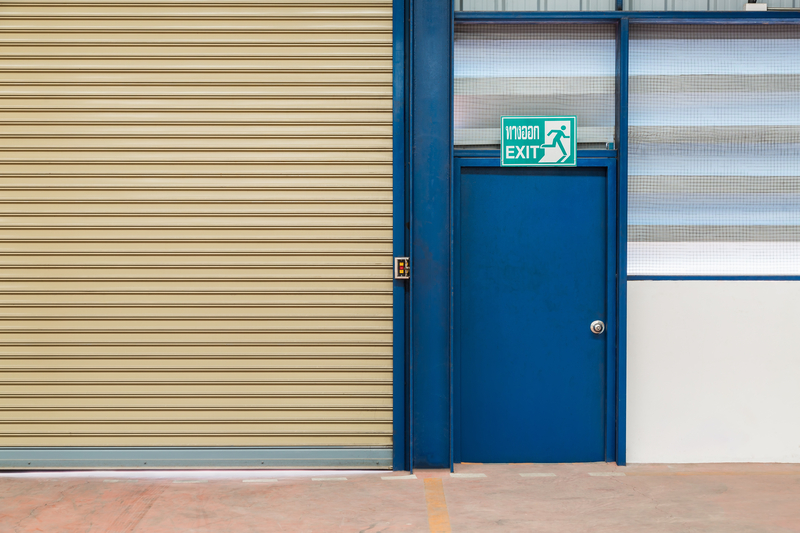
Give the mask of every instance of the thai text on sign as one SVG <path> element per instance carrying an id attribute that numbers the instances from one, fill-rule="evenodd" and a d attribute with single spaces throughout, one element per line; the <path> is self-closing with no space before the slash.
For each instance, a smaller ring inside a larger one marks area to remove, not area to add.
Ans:
<path id="1" fill-rule="evenodd" d="M 564 117 L 501 117 L 501 161 L 503 166 L 576 166 L 576 117 L 572 116 Z"/>

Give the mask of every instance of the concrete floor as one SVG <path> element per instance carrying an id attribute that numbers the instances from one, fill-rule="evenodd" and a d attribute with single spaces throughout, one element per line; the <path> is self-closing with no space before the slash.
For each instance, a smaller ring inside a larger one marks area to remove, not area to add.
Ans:
<path id="1" fill-rule="evenodd" d="M 97 532 L 110 533 L 207 532 L 211 533 L 284 532 L 473 532 L 502 531 L 554 533 L 559 532 L 718 532 L 731 533 L 800 532 L 800 465 L 758 464 L 722 465 L 636 465 L 625 467 L 602 464 L 573 464 L 457 465 L 455 478 L 446 471 L 415 471 L 416 478 L 384 479 L 408 473 L 372 472 L 234 472 L 226 471 L 17 473 L 0 473 L 0 532 Z"/>

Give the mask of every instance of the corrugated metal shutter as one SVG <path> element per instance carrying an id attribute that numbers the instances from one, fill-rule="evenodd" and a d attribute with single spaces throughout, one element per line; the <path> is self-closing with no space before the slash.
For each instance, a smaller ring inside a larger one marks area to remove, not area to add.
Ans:
<path id="1" fill-rule="evenodd" d="M 0 446 L 391 446 L 391 249 L 391 15 L 391 0 L 303 1 L 80 1 L 5 1 L 0 8 L 0 206 Z"/>

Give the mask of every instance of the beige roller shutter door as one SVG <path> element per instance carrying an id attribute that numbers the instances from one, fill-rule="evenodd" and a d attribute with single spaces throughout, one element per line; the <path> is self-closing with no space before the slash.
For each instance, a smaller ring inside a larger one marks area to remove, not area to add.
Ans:
<path id="1" fill-rule="evenodd" d="M 308 1 L 5 1 L 0 6 L 0 291 L 0 446 L 392 446 L 391 174 L 391 0 Z"/>

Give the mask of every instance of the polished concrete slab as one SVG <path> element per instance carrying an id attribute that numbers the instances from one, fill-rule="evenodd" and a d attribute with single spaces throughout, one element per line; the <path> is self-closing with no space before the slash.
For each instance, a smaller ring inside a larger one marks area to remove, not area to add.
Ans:
<path id="1" fill-rule="evenodd" d="M 776 464 L 617 465 L 613 464 L 567 464 L 457 465 L 455 477 L 445 470 L 416 470 L 413 476 L 407 472 L 237 471 L 169 471 L 0 473 L 0 532 L 82 532 L 125 533 L 200 532 L 204 533 L 287 532 L 487 532 L 672 532 L 777 533 L 800 532 L 800 465 Z"/>

